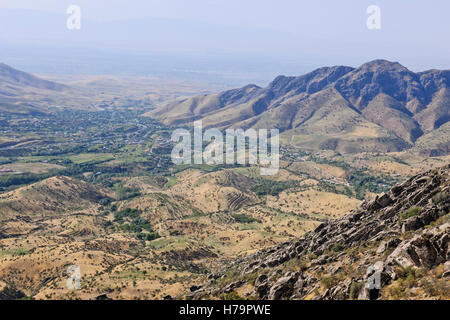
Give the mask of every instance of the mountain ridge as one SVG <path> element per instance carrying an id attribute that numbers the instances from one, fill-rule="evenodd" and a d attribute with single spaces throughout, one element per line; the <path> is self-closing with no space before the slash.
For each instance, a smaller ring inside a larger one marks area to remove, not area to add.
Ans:
<path id="1" fill-rule="evenodd" d="M 252 85 L 211 95 L 191 97 L 165 103 L 145 115 L 171 125 L 187 124 L 196 120 L 203 120 L 204 126 L 224 128 L 234 127 L 279 129 L 289 142 L 308 136 L 318 136 L 314 143 L 320 149 L 335 149 L 342 152 L 355 151 L 399 151 L 413 147 L 416 140 L 446 124 L 450 118 L 450 70 L 431 70 L 415 73 L 398 63 L 385 60 L 374 60 L 356 68 L 344 66 L 323 67 L 301 76 L 278 76 L 265 88 Z M 372 144 L 371 150 L 365 150 L 364 146 Z M 298 145 L 308 147 L 303 142 Z M 360 142 L 356 137 L 359 131 Z"/>
<path id="2" fill-rule="evenodd" d="M 56 100 L 61 100 L 61 98 L 72 92 L 71 88 L 66 85 L 43 79 L 31 74 L 14 68 L 4 63 L 0 63 L 0 112 L 23 114 L 27 113 L 38 114 L 44 114 L 49 112 L 49 108 L 51 104 L 57 105 Z"/>
<path id="3" fill-rule="evenodd" d="M 30 86 L 34 88 L 50 90 L 55 91 L 59 91 L 64 90 L 67 86 L 55 82 L 42 79 L 33 75 L 16 69 L 4 63 L 0 62 L 0 83 L 7 83 L 11 85 Z"/>

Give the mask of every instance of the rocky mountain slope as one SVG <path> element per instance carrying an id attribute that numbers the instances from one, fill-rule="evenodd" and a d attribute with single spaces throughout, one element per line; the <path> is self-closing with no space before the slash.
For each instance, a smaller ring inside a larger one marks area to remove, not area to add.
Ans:
<path id="1" fill-rule="evenodd" d="M 67 88 L 64 85 L 50 81 L 42 79 L 30 74 L 13 68 L 3 63 L 0 63 L 0 82 L 3 85 L 9 85 L 11 89 L 13 85 L 14 86 L 27 86 L 40 89 L 59 91 Z"/>
<path id="2" fill-rule="evenodd" d="M 450 298 L 450 230 L 449 210 L 450 206 L 450 165 L 414 177 L 402 184 L 392 188 L 390 192 L 378 197 L 373 202 L 363 202 L 358 210 L 340 219 L 321 224 L 313 231 L 300 238 L 234 261 L 210 276 L 208 282 L 202 287 L 193 287 L 187 298 L 201 299 L 214 297 L 227 298 L 286 299 L 409 299 Z M 366 284 L 375 271 L 380 275 L 381 288 L 367 288 Z"/>
<path id="3" fill-rule="evenodd" d="M 450 102 L 449 97 L 450 71 L 431 70 L 419 73 L 414 73 L 398 63 L 381 60 L 375 60 L 356 68 L 341 66 L 321 68 L 302 76 L 296 77 L 279 76 L 265 88 L 251 85 L 213 95 L 206 95 L 183 99 L 166 103 L 151 111 L 147 115 L 173 125 L 189 123 L 202 118 L 205 126 L 256 128 L 279 128 L 287 142 L 300 146 L 323 149 L 332 149 L 344 152 L 375 151 L 381 152 L 402 150 L 411 147 L 420 137 L 433 132 L 448 122 L 450 118 Z M 448 138 L 444 146 L 438 146 L 436 150 L 420 149 L 424 152 L 446 153 L 449 143 Z"/>

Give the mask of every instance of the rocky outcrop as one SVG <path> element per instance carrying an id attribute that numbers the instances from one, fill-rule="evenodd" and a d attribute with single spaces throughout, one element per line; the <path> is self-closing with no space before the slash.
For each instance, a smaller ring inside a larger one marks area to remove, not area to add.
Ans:
<path id="1" fill-rule="evenodd" d="M 299 274 L 297 273 L 288 272 L 282 277 L 277 280 L 271 287 L 268 293 L 268 299 L 273 300 L 278 300 L 282 298 L 288 298 L 293 294 L 294 286 L 299 278 Z"/>
<path id="2" fill-rule="evenodd" d="M 393 252 L 388 258 L 386 262 L 390 265 L 398 265 L 405 268 L 410 267 L 423 267 L 430 268 L 450 260 L 450 249 L 449 245 L 450 239 L 450 223 L 447 223 L 439 227 L 428 230 L 424 230 L 421 234 L 414 236 L 412 240 L 402 242 Z"/>

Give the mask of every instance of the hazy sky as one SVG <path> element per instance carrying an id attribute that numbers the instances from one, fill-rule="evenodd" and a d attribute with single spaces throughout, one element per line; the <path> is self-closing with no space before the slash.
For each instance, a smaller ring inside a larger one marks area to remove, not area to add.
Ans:
<path id="1" fill-rule="evenodd" d="M 172 56 L 185 56 L 189 54 L 199 56 L 229 56 L 228 62 L 269 59 L 276 70 L 278 61 L 281 72 L 287 72 L 289 63 L 300 67 L 292 73 L 300 72 L 302 68 L 306 69 L 329 64 L 345 64 L 355 66 L 373 59 L 382 58 L 398 61 L 416 71 L 432 68 L 450 69 L 450 1 L 446 0 L 350 0 L 172 0 L 0 0 L 0 39 L 3 45 L 61 46 L 79 48 L 92 48 L 96 46 L 112 52 L 118 48 L 132 52 L 157 52 Z M 82 14 L 82 30 L 69 32 L 65 29 L 66 9 L 71 3 L 80 6 Z M 366 10 L 369 5 L 378 5 L 381 10 L 381 30 L 369 30 L 365 24 L 368 17 Z M 21 15 L 22 10 L 5 10 L 1 9 L 22 9 L 33 10 Z"/>

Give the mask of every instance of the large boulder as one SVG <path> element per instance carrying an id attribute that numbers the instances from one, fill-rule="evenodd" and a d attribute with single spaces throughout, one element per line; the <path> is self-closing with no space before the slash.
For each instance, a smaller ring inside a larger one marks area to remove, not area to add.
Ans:
<path id="1" fill-rule="evenodd" d="M 287 272 L 284 276 L 279 279 L 278 280 L 270 289 L 268 297 L 269 300 L 278 300 L 284 298 L 288 298 L 292 295 L 294 287 L 294 285 L 297 281 L 299 276 L 299 273 Z"/>
<path id="2" fill-rule="evenodd" d="M 448 259 L 447 254 L 450 236 L 450 224 L 448 223 L 438 227 L 423 231 L 422 234 L 414 236 L 411 240 L 402 242 L 387 259 L 387 263 L 400 265 L 405 268 L 408 267 L 424 267 L 431 268 L 446 261 Z"/>

